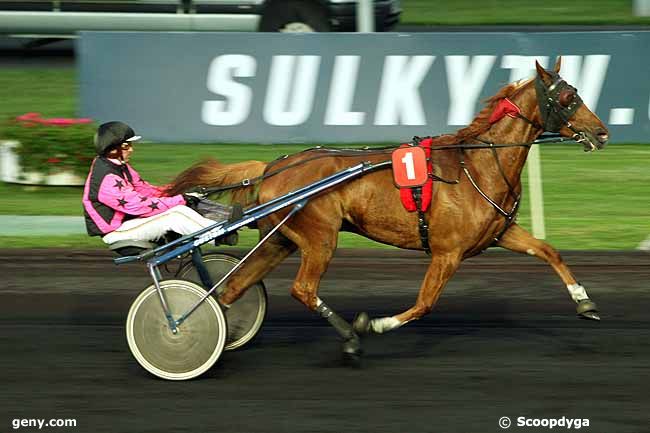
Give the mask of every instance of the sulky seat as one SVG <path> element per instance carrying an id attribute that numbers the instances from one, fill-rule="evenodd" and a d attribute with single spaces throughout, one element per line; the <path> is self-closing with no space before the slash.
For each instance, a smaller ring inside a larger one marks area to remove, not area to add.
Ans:
<path id="1" fill-rule="evenodd" d="M 157 243 L 148 241 L 132 240 L 125 240 L 121 241 L 118 241 L 108 245 L 109 249 L 122 256 L 128 256 L 137 255 L 141 253 L 146 250 L 150 250 L 159 246 Z"/>

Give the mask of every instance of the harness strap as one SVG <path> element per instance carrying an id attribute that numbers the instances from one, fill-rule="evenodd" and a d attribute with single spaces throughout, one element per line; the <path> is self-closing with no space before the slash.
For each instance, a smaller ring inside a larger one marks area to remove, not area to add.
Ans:
<path id="1" fill-rule="evenodd" d="M 520 200 L 519 199 L 514 202 L 513 208 L 509 215 L 505 217 L 506 219 L 505 223 L 503 227 L 500 231 L 494 238 L 493 245 L 498 243 L 504 234 L 510 227 L 514 222 L 516 214 L 517 215 L 520 204 Z"/>
<path id="2" fill-rule="evenodd" d="M 544 131 L 545 129 L 544 127 L 537 122 L 530 119 L 520 113 L 518 113 L 516 117 L 525 121 L 531 125 L 536 129 Z"/>
<path id="3" fill-rule="evenodd" d="M 497 243 L 514 221 L 520 205 L 521 195 L 515 196 L 514 191 L 510 190 L 508 194 L 515 199 L 512 209 L 508 212 L 501 207 L 492 199 L 488 195 L 484 193 L 475 181 L 465 163 L 463 150 L 461 150 L 459 160 L 460 165 L 464 173 L 472 185 L 476 190 L 488 203 L 494 207 L 497 212 L 505 218 L 505 223 L 503 228 L 494 238 L 493 244 Z M 505 176 L 505 172 L 501 171 L 502 176 L 506 179 L 506 183 L 510 186 L 510 185 Z"/>
<path id="4" fill-rule="evenodd" d="M 413 197 L 416 204 L 418 215 L 418 226 L 421 243 L 424 250 L 426 254 L 431 255 L 430 245 L 428 239 L 428 226 L 425 213 L 421 210 L 422 196 L 422 187 L 416 187 L 412 189 Z"/>
<path id="5" fill-rule="evenodd" d="M 493 143 L 484 141 L 484 140 L 478 138 L 474 139 L 485 144 L 489 145 L 491 150 L 497 166 L 502 177 L 508 188 L 508 194 L 517 201 L 521 198 L 519 196 L 515 195 L 513 186 L 508 179 L 501 163 L 498 156 L 497 149 L 495 148 Z"/>

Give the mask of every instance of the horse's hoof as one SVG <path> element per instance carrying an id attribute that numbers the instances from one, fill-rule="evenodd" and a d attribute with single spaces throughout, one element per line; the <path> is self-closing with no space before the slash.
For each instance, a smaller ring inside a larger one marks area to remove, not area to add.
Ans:
<path id="1" fill-rule="evenodd" d="M 598 313 L 598 309 L 595 303 L 588 299 L 584 299 L 579 302 L 576 310 L 579 317 L 585 319 L 591 320 L 600 321 L 600 317 Z"/>
<path id="2" fill-rule="evenodd" d="M 365 335 L 369 334 L 371 329 L 370 326 L 370 319 L 368 314 L 364 312 L 360 312 L 355 318 L 352 325 L 355 332 L 360 335 Z"/>
<path id="3" fill-rule="evenodd" d="M 358 336 L 354 335 L 354 336 L 348 339 L 343 342 L 342 349 L 344 356 L 360 356 L 362 353 L 361 343 Z"/>
<path id="4" fill-rule="evenodd" d="M 362 357 L 358 354 L 343 353 L 342 362 L 343 366 L 357 369 L 362 367 Z"/>
<path id="5" fill-rule="evenodd" d="M 595 312 L 586 312 L 584 313 L 579 315 L 580 318 L 589 320 L 600 321 L 601 319 L 599 315 Z"/>
<path id="6" fill-rule="evenodd" d="M 355 336 L 343 342 L 343 364 L 350 367 L 359 368 L 361 367 L 361 358 L 362 352 L 360 340 L 357 336 Z"/>

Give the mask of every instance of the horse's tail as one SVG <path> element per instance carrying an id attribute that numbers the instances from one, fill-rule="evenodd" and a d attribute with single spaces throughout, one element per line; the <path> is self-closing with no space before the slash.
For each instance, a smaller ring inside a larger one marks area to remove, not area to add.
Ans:
<path id="1" fill-rule="evenodd" d="M 199 186 L 207 188 L 221 186 L 238 184 L 244 180 L 254 178 L 262 175 L 268 163 L 257 161 L 248 161 L 231 164 L 224 164 L 212 159 L 208 159 L 195 164 L 182 172 L 166 187 L 166 193 L 170 195 L 181 194 Z M 241 186 L 230 190 L 230 201 L 239 203 L 245 206 L 255 202 L 257 198 L 255 193 L 254 186 L 245 187 Z"/>

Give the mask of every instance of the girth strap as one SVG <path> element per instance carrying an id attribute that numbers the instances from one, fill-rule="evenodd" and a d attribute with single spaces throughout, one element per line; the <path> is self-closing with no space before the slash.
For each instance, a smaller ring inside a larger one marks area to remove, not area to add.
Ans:
<path id="1" fill-rule="evenodd" d="M 428 255 L 431 255 L 430 245 L 428 239 L 428 224 L 427 224 L 425 212 L 421 210 L 422 196 L 422 187 L 415 187 L 417 188 L 412 188 L 412 192 L 414 200 L 416 204 L 418 215 L 418 225 L 421 243 L 424 250 Z"/>

